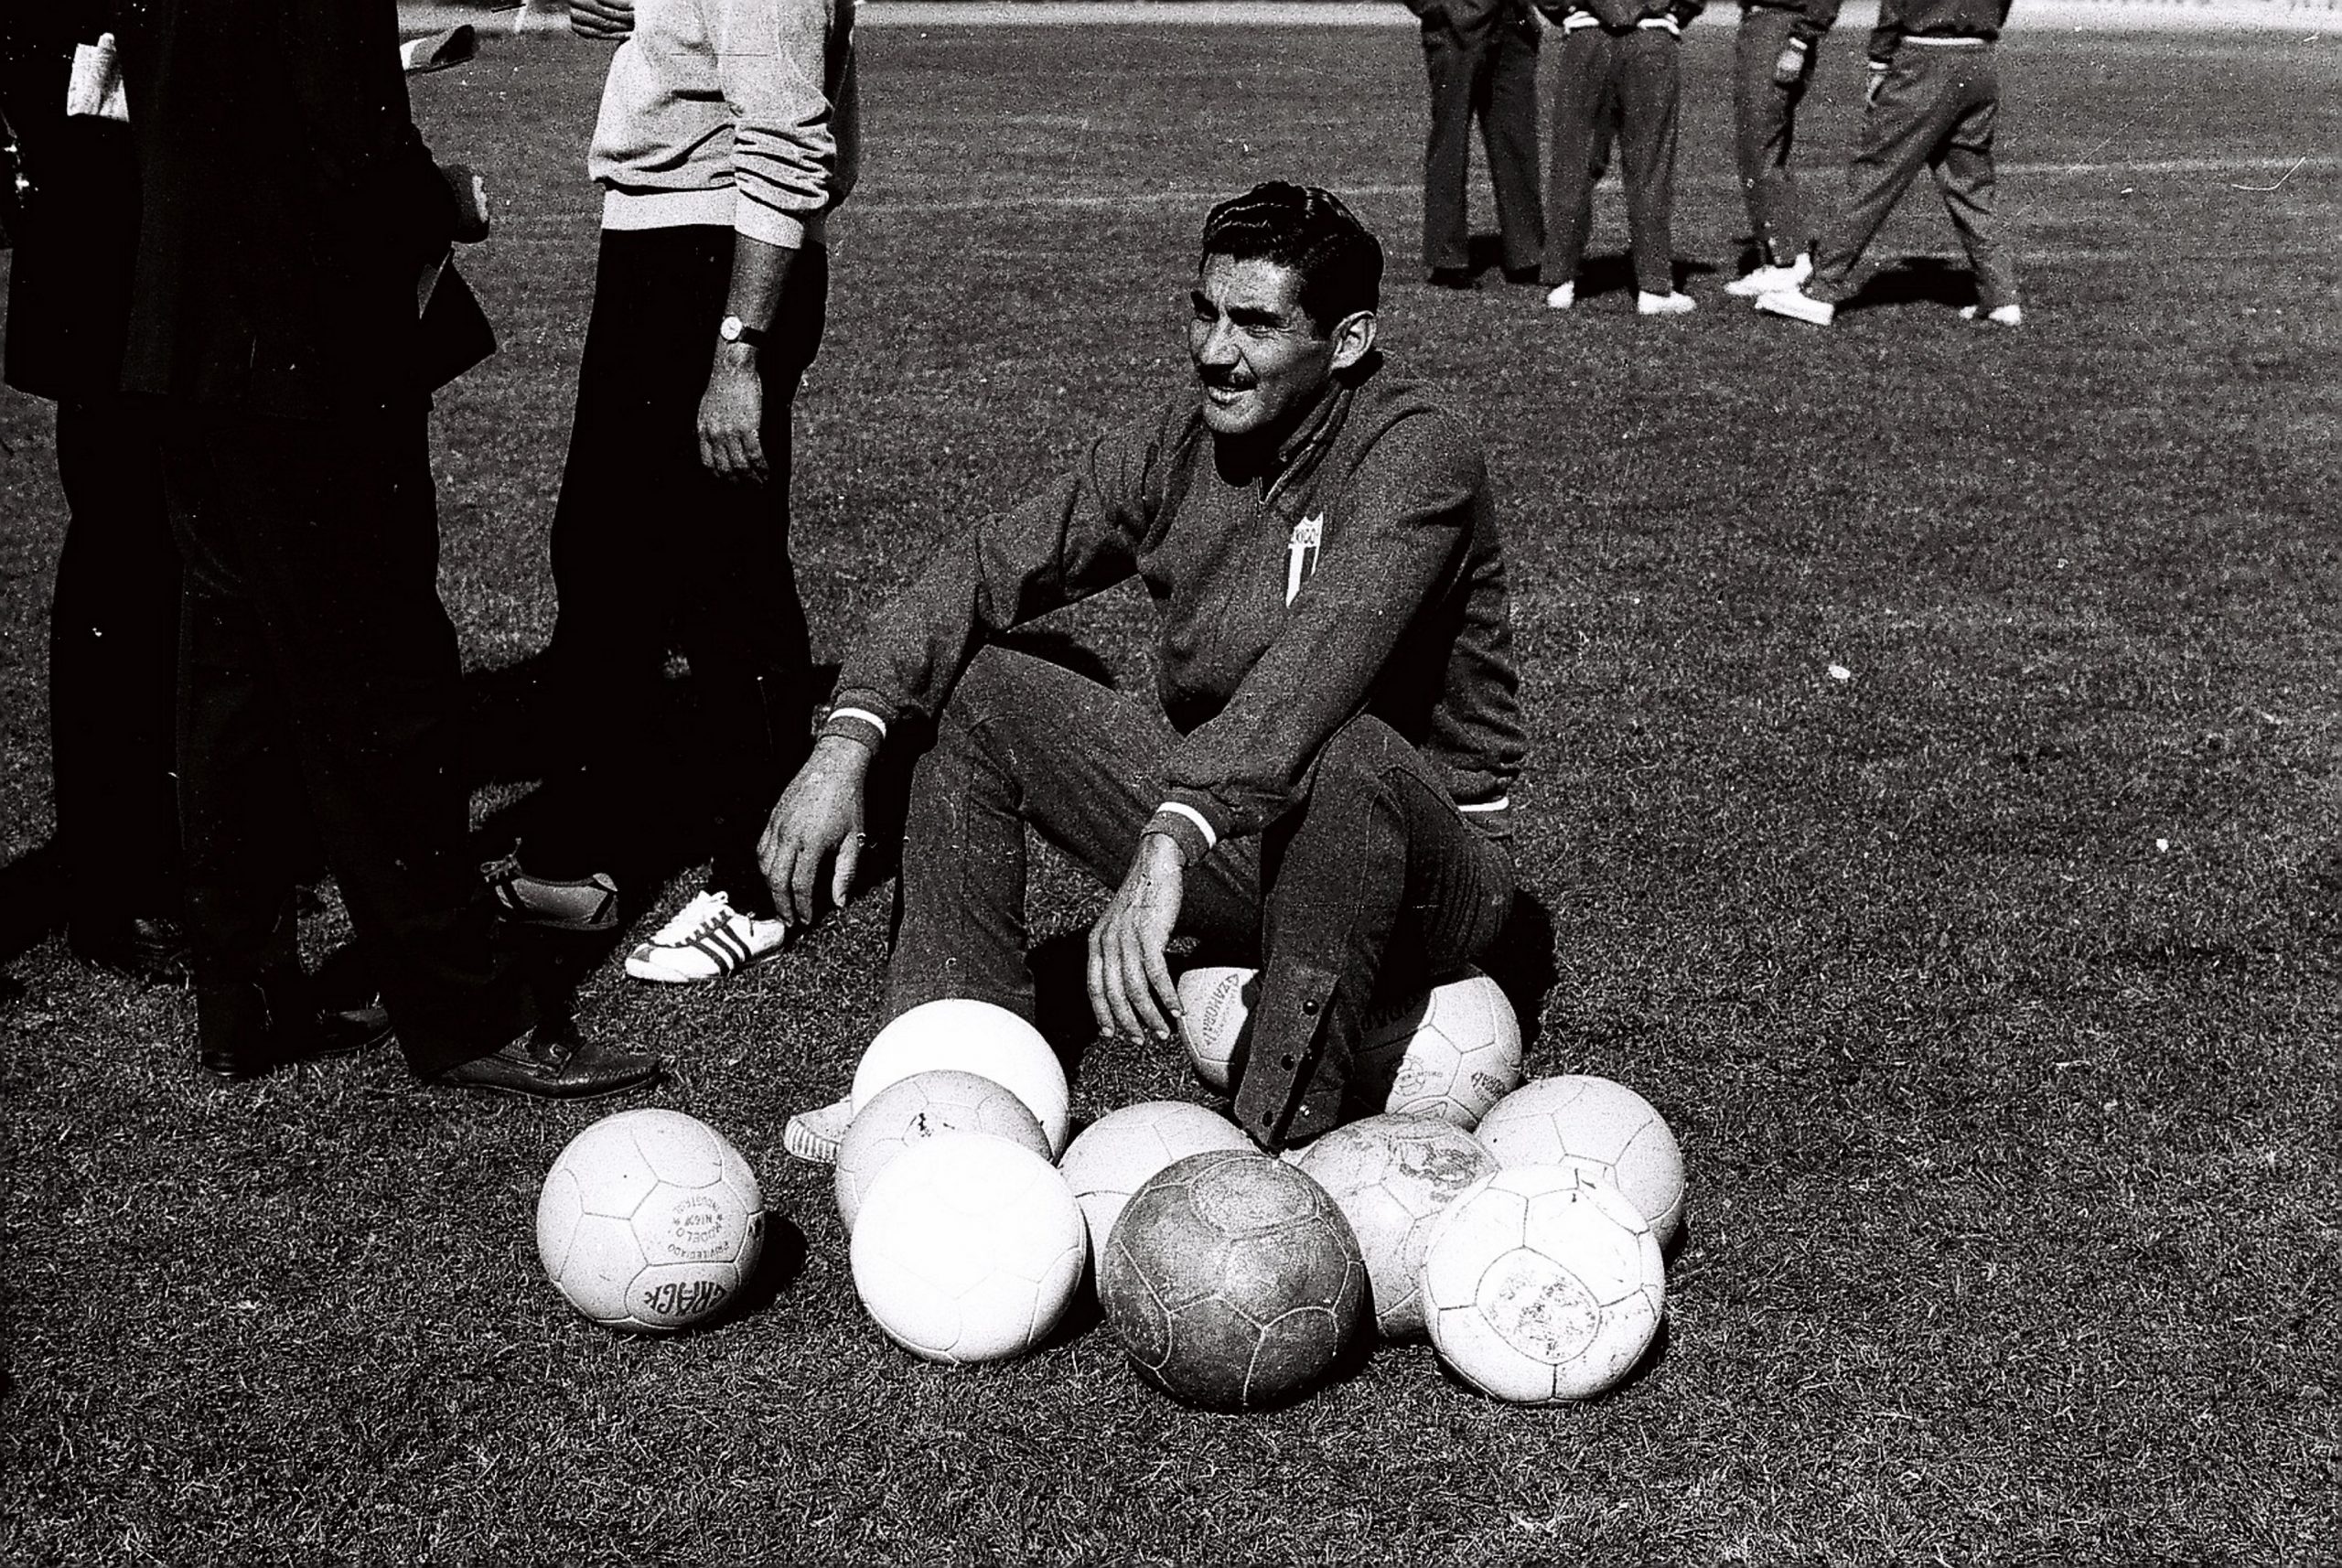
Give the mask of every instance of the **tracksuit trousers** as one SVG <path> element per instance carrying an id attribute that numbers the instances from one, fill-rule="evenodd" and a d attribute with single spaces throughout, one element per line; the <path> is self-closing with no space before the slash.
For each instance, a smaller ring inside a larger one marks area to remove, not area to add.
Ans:
<path id="1" fill-rule="evenodd" d="M 1796 113 L 1811 77 L 1810 55 L 1806 74 L 1786 88 L 1774 81 L 1774 64 L 1790 39 L 1799 13 L 1776 5 L 1756 5 L 1744 10 L 1735 36 L 1733 71 L 1735 150 L 1738 177 L 1761 264 L 1788 265 L 1810 247 L 1811 236 L 1798 185 L 1790 171 Z"/>
<path id="2" fill-rule="evenodd" d="M 305 1006 L 293 897 L 321 846 L 409 1063 L 424 1076 L 503 1047 L 533 1020 L 532 998 L 498 933 L 493 906 L 468 849 L 468 789 L 459 768 L 461 673 L 456 637 L 437 594 L 437 525 L 424 403 L 321 420 L 281 419 L 174 401 L 165 406 L 164 480 L 185 575 L 180 626 L 178 745 L 187 908 L 202 1034 L 257 1047 L 278 1022 Z"/>
<path id="3" fill-rule="evenodd" d="M 797 256 L 759 361 L 764 385 L 761 440 L 771 477 L 763 485 L 728 482 L 705 469 L 697 446 L 697 414 L 727 306 L 735 234 L 726 227 L 603 231 L 594 305 L 582 359 L 571 441 L 551 534 L 558 618 L 547 658 L 553 766 L 525 819 L 521 857 L 532 873 L 567 878 L 608 871 L 624 885 L 660 877 L 674 861 L 713 856 L 709 884 L 744 911 L 769 918 L 774 909 L 754 852 L 768 810 L 809 748 L 812 702 L 809 633 L 789 545 L 792 399 L 822 337 L 827 293 L 827 250 L 811 245 Z M 671 649 L 689 660 L 696 715 L 681 746 L 661 733 L 661 691 Z"/>
<path id="4" fill-rule="evenodd" d="M 1922 168 L 1929 171 L 1970 258 L 1982 314 L 2019 301 L 2013 258 L 2004 247 L 1994 209 L 1995 182 L 1992 148 L 2000 97 L 1994 49 L 1982 41 L 1933 45 L 1907 37 L 1903 39 L 1865 120 L 1863 146 L 1848 169 L 1848 205 L 1829 230 L 1815 256 L 1815 273 L 1803 291 L 1816 299 L 1839 304 L 1857 292 L 1852 276 L 1869 244 Z"/>
<path id="5" fill-rule="evenodd" d="M 49 640 L 49 721 L 58 843 L 66 880 L 66 917 L 77 938 L 102 938 L 137 916 L 180 916 L 181 893 L 175 749 L 181 569 L 166 499 L 156 410 L 145 400 L 115 395 L 58 404 L 56 463 L 71 516 L 57 562 Z"/>
<path id="6" fill-rule="evenodd" d="M 1510 908 L 1514 886 L 1509 842 L 1485 834 L 1458 811 L 1422 754 L 1380 719 L 1360 715 L 1337 733 L 1318 757 L 1306 802 L 1260 837 L 1229 841 L 1187 869 L 1178 931 L 1230 962 L 1256 955 L 1264 972 L 1235 1103 L 1238 1120 L 1261 1144 L 1273 1149 L 1316 1137 L 1342 1120 L 1352 1055 L 1378 998 L 1387 1004 L 1474 960 L 1495 940 Z M 940 997 L 975 997 L 1034 1016 L 1025 909 L 1027 827 L 1070 855 L 1108 888 L 1123 882 L 1142 832 L 1165 796 L 1164 772 L 1179 736 L 1155 708 L 1035 656 L 993 645 L 972 659 L 941 713 L 934 743 L 912 768 L 888 978 L 887 1017 Z"/>
<path id="7" fill-rule="evenodd" d="M 1679 89 L 1678 40 L 1672 32 L 1655 26 L 1616 31 L 1584 26 L 1565 30 L 1552 102 L 1546 196 L 1547 246 L 1542 276 L 1549 286 L 1571 283 L 1577 275 L 1590 231 L 1595 186 L 1614 126 L 1626 197 L 1634 273 L 1638 291 L 1664 295 L 1674 289 L 1671 227 Z"/>
<path id="8" fill-rule="evenodd" d="M 1467 36 L 1443 21 L 1426 21 L 1421 33 L 1430 87 L 1430 126 L 1424 163 L 1423 258 L 1433 270 L 1462 270 L 1470 264 L 1467 186 L 1471 125 L 1478 121 L 1496 205 L 1502 267 L 1513 273 L 1538 267 L 1544 244 L 1544 222 L 1539 201 L 1537 89 L 1538 37 L 1533 19 L 1491 18 L 1486 27 Z"/>

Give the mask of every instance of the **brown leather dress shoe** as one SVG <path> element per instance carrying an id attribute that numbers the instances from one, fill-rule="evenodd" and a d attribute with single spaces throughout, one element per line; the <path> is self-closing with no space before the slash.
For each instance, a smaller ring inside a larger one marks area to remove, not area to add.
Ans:
<path id="1" fill-rule="evenodd" d="M 575 1100 L 599 1098 L 650 1085 L 660 1076 L 664 1063 L 656 1056 L 622 1051 L 611 1045 L 581 1037 L 574 1028 L 540 1026 L 489 1054 L 443 1070 L 432 1081 L 439 1085 L 537 1099 Z"/>

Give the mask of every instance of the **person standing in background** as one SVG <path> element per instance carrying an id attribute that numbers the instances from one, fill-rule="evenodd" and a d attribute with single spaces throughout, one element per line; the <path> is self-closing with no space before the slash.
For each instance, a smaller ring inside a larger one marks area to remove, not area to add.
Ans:
<path id="1" fill-rule="evenodd" d="M 409 117 L 392 0 L 138 0 L 120 40 L 142 191 L 124 387 L 156 400 L 167 501 L 184 566 L 178 754 L 199 1066 L 222 1078 L 255 1077 L 293 1059 L 397 1038 L 417 1076 L 453 1087 L 558 1099 L 607 1094 L 650 1082 L 661 1064 L 586 1039 L 567 1022 L 536 1025 L 534 1003 L 466 854 L 469 800 L 457 762 L 461 671 L 453 628 L 436 593 L 437 519 L 427 451 L 430 349 L 419 303 L 454 242 L 486 236 L 478 182 L 435 164 Z M 299 957 L 296 897 L 311 823 L 381 993 L 381 1008 L 321 1013 Z"/>
<path id="2" fill-rule="evenodd" d="M 548 658 L 557 758 L 513 856 L 489 868 L 498 903 L 508 919 L 572 932 L 616 929 L 621 886 L 639 887 L 660 870 L 642 828 L 690 837 L 713 861 L 704 888 L 625 960 L 629 976 L 661 983 L 711 982 L 779 951 L 786 935 L 755 856 L 767 809 L 811 746 L 811 654 L 789 543 L 792 399 L 822 337 L 828 285 L 825 220 L 854 188 L 858 160 L 850 0 L 577 0 L 571 25 L 582 37 L 622 38 L 607 79 L 588 166 L 605 191 L 596 285 L 551 550 L 559 610 Z M 699 700 L 699 730 L 681 757 L 655 734 L 658 693 L 671 647 L 688 658 Z"/>
<path id="3" fill-rule="evenodd" d="M 1821 42 L 1834 25 L 1842 0 L 1742 0 L 1741 21 L 1735 36 L 1734 68 L 1735 140 L 1738 175 L 1757 253 L 1756 264 L 1748 274 L 1725 285 L 1725 293 L 1746 297 L 1798 286 L 1810 274 L 1810 224 L 1790 167 L 1797 111 L 1811 80 Z"/>
<path id="4" fill-rule="evenodd" d="M 183 981 L 188 973 L 174 756 L 180 567 L 168 521 L 152 411 L 119 392 L 138 224 L 138 183 L 130 127 L 97 86 L 111 51 L 114 0 L 46 0 L 0 13 L 0 114 L 13 130 L 26 190 L 13 220 L 5 375 L 9 386 L 55 403 L 57 467 L 70 517 L 57 561 L 49 633 L 49 730 L 63 916 L 70 949 L 83 960 L 156 981 Z M 84 89 L 72 91 L 78 57 Z"/>
<path id="5" fill-rule="evenodd" d="M 2024 321 L 2013 261 L 2004 245 L 1995 208 L 1993 143 L 2000 102 L 1994 43 L 2010 10 L 2010 0 L 1884 0 L 1870 41 L 1864 145 L 1848 169 L 1848 203 L 1819 248 L 1812 279 L 1802 287 L 1758 295 L 1755 306 L 1762 312 L 1827 328 L 1832 324 L 1837 307 L 1857 291 L 1853 275 L 1869 244 L 1923 166 L 1929 171 L 1970 259 L 1978 297 L 1960 316 L 2014 328 Z"/>
<path id="6" fill-rule="evenodd" d="M 1544 0 L 1540 8 L 1563 30 L 1562 59 L 1555 78 L 1546 200 L 1547 247 L 1542 273 L 1550 309 L 1574 306 L 1576 277 L 1590 231 L 1594 188 L 1603 163 L 1601 152 L 1615 130 L 1627 201 L 1638 315 L 1665 316 L 1691 312 L 1696 302 L 1674 288 L 1671 239 L 1672 179 L 1676 156 L 1680 29 L 1703 8 L 1704 0 Z"/>
<path id="7" fill-rule="evenodd" d="M 1467 186 L 1471 126 L 1478 120 L 1496 203 L 1504 276 L 1515 283 L 1537 282 L 1545 230 L 1539 198 L 1536 79 L 1541 25 L 1528 0 L 1406 0 L 1419 19 L 1430 88 L 1430 124 L 1424 164 L 1423 256 L 1433 285 L 1467 290 L 1476 285 L 1470 263 Z"/>

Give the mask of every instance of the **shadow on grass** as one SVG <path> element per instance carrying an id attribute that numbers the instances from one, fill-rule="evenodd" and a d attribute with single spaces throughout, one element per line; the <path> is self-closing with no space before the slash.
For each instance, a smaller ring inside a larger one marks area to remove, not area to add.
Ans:
<path id="1" fill-rule="evenodd" d="M 31 851 L 0 869 L 0 965 L 14 961 L 63 926 L 65 877 L 61 855 L 53 841 Z M 0 1002 L 11 1001 L 22 986 L 9 976 L 0 975 Z"/>
<path id="2" fill-rule="evenodd" d="M 1856 294 L 1840 306 L 1842 314 L 1898 305 L 1928 304 L 1955 308 L 1977 302 L 1974 275 L 1965 267 L 1934 256 L 1906 256 L 1896 262 L 1883 263 Z"/>

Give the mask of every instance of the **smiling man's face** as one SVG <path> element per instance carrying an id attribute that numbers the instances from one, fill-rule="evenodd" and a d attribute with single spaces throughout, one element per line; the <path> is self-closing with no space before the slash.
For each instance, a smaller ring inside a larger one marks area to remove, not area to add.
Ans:
<path id="1" fill-rule="evenodd" d="M 1203 413 L 1207 426 L 1221 436 L 1282 435 L 1295 426 L 1327 392 L 1332 381 L 1344 336 L 1340 328 L 1322 334 L 1300 306 L 1301 274 L 1273 261 L 1207 256 L 1191 297 L 1194 311 L 1187 332 L 1191 360 L 1204 393 Z"/>

